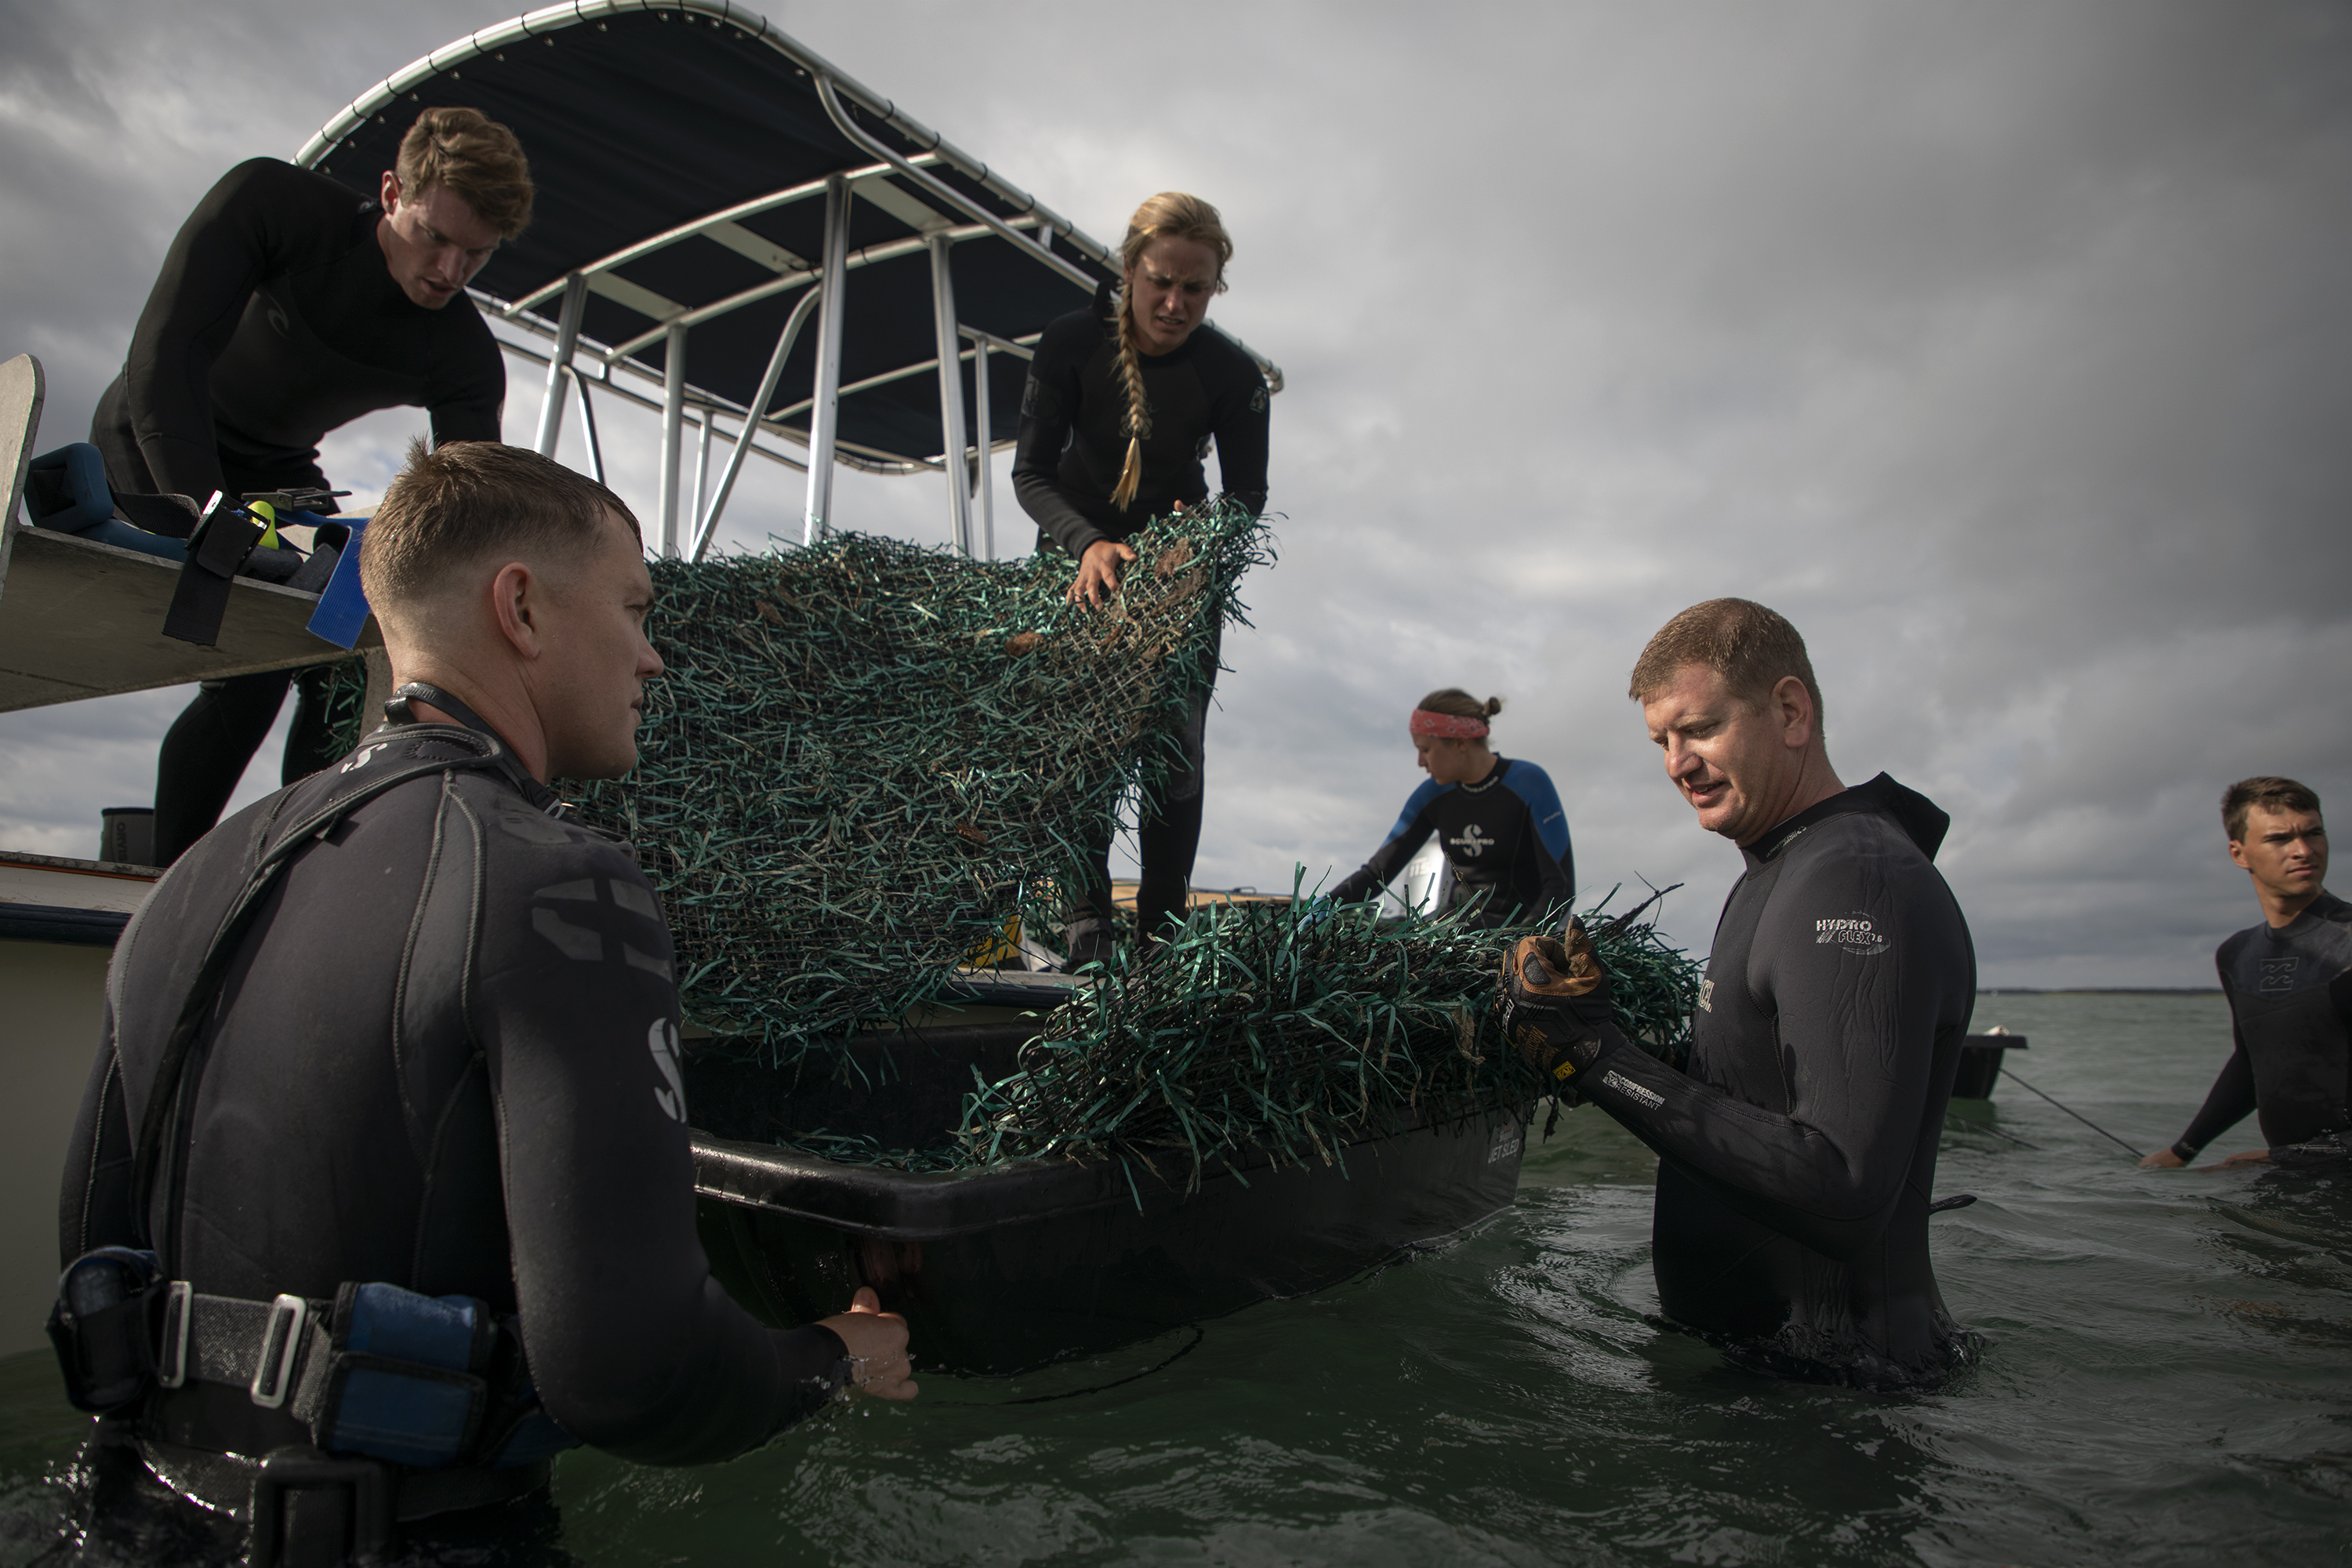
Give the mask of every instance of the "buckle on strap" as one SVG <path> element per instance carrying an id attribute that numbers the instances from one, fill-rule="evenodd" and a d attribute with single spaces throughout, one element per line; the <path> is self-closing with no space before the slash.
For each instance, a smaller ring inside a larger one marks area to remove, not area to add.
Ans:
<path id="1" fill-rule="evenodd" d="M 389 1543 L 394 1517 L 394 1477 L 389 1467 L 373 1460 L 331 1458 L 318 1450 L 297 1446 L 275 1450 L 262 1459 L 253 1478 L 250 1502 L 251 1540 L 248 1568 L 278 1568 L 285 1562 L 289 1533 L 286 1503 L 290 1494 L 346 1489 L 348 1511 L 340 1522 L 346 1559 L 371 1558 Z"/>
<path id="2" fill-rule="evenodd" d="M 262 1335 L 256 1371 L 248 1390 L 253 1405 L 272 1410 L 283 1406 L 290 1389 L 293 1369 L 303 1342 L 302 1331 L 309 1315 L 308 1302 L 300 1297 L 281 1293 L 273 1299 Z"/>
<path id="3" fill-rule="evenodd" d="M 184 1385 L 188 1368 L 188 1352 L 194 1293 L 190 1282 L 176 1279 L 168 1284 L 160 1336 L 157 1381 L 161 1387 L 175 1389 Z"/>

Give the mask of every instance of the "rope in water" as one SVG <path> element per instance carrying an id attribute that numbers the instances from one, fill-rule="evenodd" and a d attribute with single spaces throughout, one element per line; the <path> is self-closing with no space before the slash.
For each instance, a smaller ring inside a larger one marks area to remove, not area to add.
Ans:
<path id="1" fill-rule="evenodd" d="M 1968 1121 L 1948 1110 L 1945 1119 L 1948 1125 L 1965 1131 L 1980 1131 L 2016 1145 L 2039 1152 L 2039 1146 L 1990 1125 Z"/>
<path id="2" fill-rule="evenodd" d="M 2002 1075 L 2010 1078 L 2051 1104 L 2126 1150 L 2137 1158 L 2145 1157 L 2142 1152 L 2016 1075 L 2004 1066 L 1999 1069 Z"/>

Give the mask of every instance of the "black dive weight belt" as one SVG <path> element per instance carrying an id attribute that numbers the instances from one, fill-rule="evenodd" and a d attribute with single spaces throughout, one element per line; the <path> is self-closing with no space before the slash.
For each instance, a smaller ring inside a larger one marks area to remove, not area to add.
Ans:
<path id="1" fill-rule="evenodd" d="M 385 1282 L 341 1284 L 331 1302 L 282 1294 L 267 1302 L 203 1294 L 168 1276 L 179 1206 L 175 1191 L 165 1207 L 167 1232 L 162 1248 L 100 1247 L 66 1267 L 48 1325 L 73 1405 L 93 1414 L 121 1410 L 193 1380 L 243 1387 L 257 1406 L 283 1410 L 307 1426 L 318 1449 L 427 1470 L 458 1466 L 506 1469 L 541 1464 L 578 1443 L 545 1415 L 530 1380 L 516 1321 L 469 1297 L 427 1297 Z M 185 1071 L 213 995 L 269 892 L 298 854 L 371 798 L 425 773 L 507 765 L 507 750 L 493 735 L 434 725 L 434 738 L 476 746 L 477 757 L 413 764 L 369 780 L 299 822 L 261 855 L 208 948 L 161 1060 L 141 1132 L 133 1186 L 143 1232 L 164 1142 L 194 1102 L 198 1075 Z"/>

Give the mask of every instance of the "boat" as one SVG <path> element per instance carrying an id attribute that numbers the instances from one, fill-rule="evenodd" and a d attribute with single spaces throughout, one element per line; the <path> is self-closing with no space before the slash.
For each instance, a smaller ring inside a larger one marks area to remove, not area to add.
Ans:
<path id="1" fill-rule="evenodd" d="M 2005 1051 L 2028 1049 L 2028 1037 L 2011 1033 L 2005 1026 L 1996 1026 L 1992 1030 L 1965 1036 L 1951 1096 L 1958 1100 L 1990 1100 L 1997 1082 Z"/>
<path id="2" fill-rule="evenodd" d="M 1118 273 L 1116 253 L 883 97 L 730 0 L 575 0 L 475 32 L 391 75 L 331 119 L 296 160 L 368 195 L 410 120 L 425 106 L 470 104 L 517 130 L 543 194 L 538 220 L 476 278 L 472 296 L 507 353 L 544 378 L 536 445 L 551 456 L 575 416 L 593 477 L 605 470 L 599 405 L 657 413 L 661 457 L 649 545 L 666 557 L 702 557 L 745 463 L 753 457 L 805 473 L 804 542 L 835 529 L 833 468 L 940 478 L 954 549 L 978 558 L 996 553 L 988 469 L 1016 427 L 1023 361 L 1049 321 L 1092 301 Z M 1284 1167 L 1261 1149 L 1213 1152 L 1196 1173 L 1115 1159 L 1038 1159 L 940 1175 L 827 1159 L 776 1142 L 813 1125 L 890 1144 L 938 1142 L 956 1128 L 973 1074 L 1005 1076 L 1045 1013 L 1078 985 L 1031 942 L 1028 959 L 954 976 L 941 1003 L 841 1047 L 858 1070 L 805 1079 L 755 1066 L 707 1035 L 685 1052 L 699 1221 L 715 1271 L 746 1306 L 781 1326 L 836 1311 L 861 1283 L 906 1313 L 925 1364 L 1001 1373 L 1144 1338 L 1265 1299 L 1315 1290 L 1483 1220 L 1511 1202 L 1526 1128 L 1508 1109 L 1401 1130 L 1335 1151 L 1330 1163 Z M 153 555 L 19 523 L 17 503 L 39 424 L 39 368 L 26 357 L 1 367 L 0 710 L 345 657 L 369 659 L 372 703 L 389 692 L 378 637 L 331 647 L 308 630 L 315 596 L 239 578 L 217 647 L 205 650 L 159 636 L 176 566 Z M 153 867 L 12 857 L 5 864 L 52 879 L 0 931 L 58 990 L 54 1020 L 16 1034 L 20 1086 L 37 1054 L 40 1083 L 12 1099 L 22 1189 L 49 1191 L 87 1070 L 108 944 L 157 874 Z M 46 1204 L 0 1253 L 0 1304 L 28 1342 L 54 1286 L 55 1237 Z M 1281 371 L 1244 345 L 1279 391 Z"/>
<path id="3" fill-rule="evenodd" d="M 858 1286 L 874 1287 L 887 1310 L 905 1313 L 919 1364 L 973 1373 L 1008 1373 L 1144 1340 L 1267 1300 L 1306 1294 L 1338 1283 L 1410 1248 L 1455 1236 L 1512 1203 L 1527 1128 L 1513 1110 L 1412 1127 L 1338 1150 L 1332 1164 L 1279 1165 L 1262 1149 L 1213 1154 L 1196 1178 L 1187 1163 L 1036 1157 L 975 1171 L 928 1173 L 829 1161 L 779 1144 L 778 1138 L 812 1125 L 901 1148 L 932 1143 L 956 1126 L 975 1071 L 1003 1079 L 1037 1030 L 1037 1016 L 976 1005 L 942 1010 L 894 1034 L 860 1038 L 849 1052 L 863 1077 L 795 1079 L 761 1065 L 740 1066 L 705 1041 L 685 1063 L 703 1240 L 717 1275 L 740 1302 L 779 1325 L 834 1312 Z"/>

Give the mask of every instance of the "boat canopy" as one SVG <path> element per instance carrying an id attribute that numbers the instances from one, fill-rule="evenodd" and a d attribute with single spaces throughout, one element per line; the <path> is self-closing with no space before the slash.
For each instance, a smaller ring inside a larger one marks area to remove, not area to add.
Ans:
<path id="1" fill-rule="evenodd" d="M 575 390 L 593 474 L 604 477 L 593 398 L 610 395 L 663 411 L 658 537 L 663 554 L 697 556 L 706 548 L 747 454 L 807 470 L 806 540 L 831 522 L 831 466 L 947 475 L 951 539 L 967 553 L 992 554 L 988 455 L 1015 437 L 1024 364 L 1045 324 L 1087 304 L 1119 276 L 1117 255 L 979 161 L 732 0 L 574 0 L 480 30 L 409 65 L 353 101 L 303 147 L 298 161 L 372 196 L 416 113 L 436 106 L 472 106 L 514 130 L 530 160 L 537 194 L 531 226 L 495 253 L 471 290 L 509 353 L 547 367 L 537 447 L 551 456 Z M 725 423 L 736 436 L 714 471 L 711 441 Z M 1253 353 L 1278 391 L 1280 371 Z"/>

